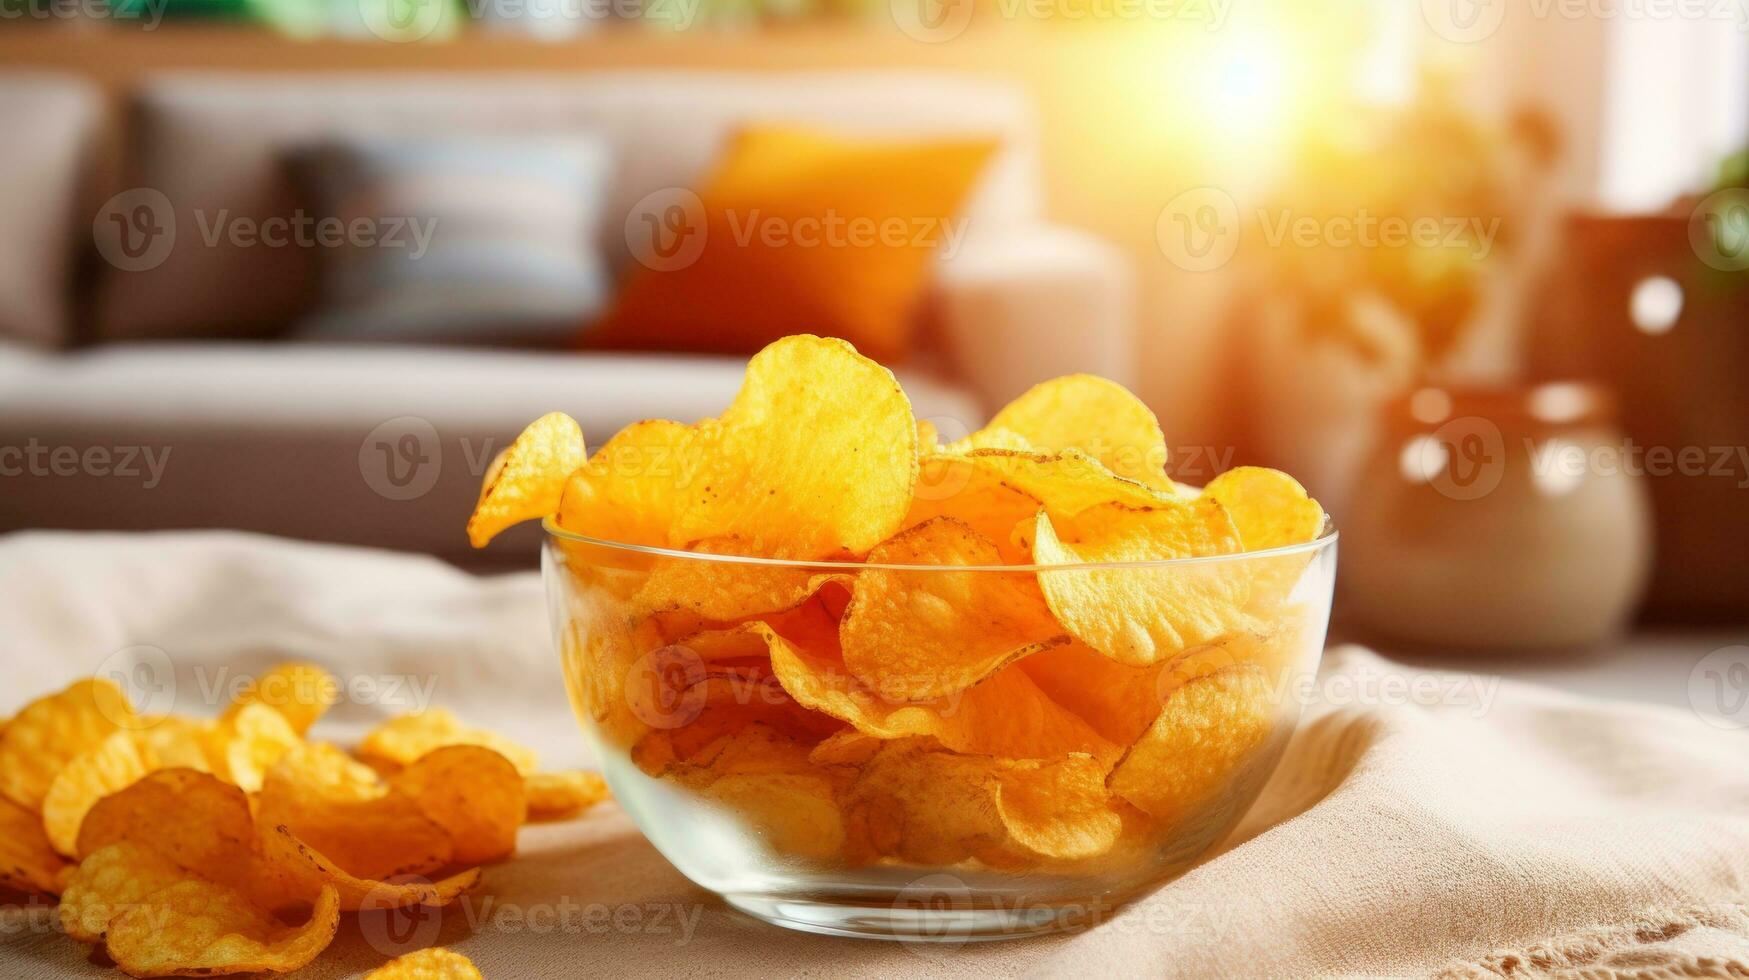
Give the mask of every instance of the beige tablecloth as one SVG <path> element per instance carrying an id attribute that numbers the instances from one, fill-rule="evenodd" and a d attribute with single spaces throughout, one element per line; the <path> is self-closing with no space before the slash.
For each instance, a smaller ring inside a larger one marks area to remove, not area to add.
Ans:
<path id="1" fill-rule="evenodd" d="M 1174 882 L 1080 934 L 996 943 L 930 946 L 835 939 L 778 931 L 733 912 L 677 875 L 612 805 L 579 822 L 528 829 L 517 861 L 489 870 L 483 889 L 459 909 L 397 937 L 380 919 L 346 925 L 335 949 L 299 977 L 349 976 L 378 964 L 401 942 L 444 941 L 473 957 L 489 978 L 804 975 L 1306 976 L 1310 975 L 1749 976 L 1749 735 L 1714 728 L 1680 710 L 1591 701 L 1496 679 L 1412 671 L 1352 646 L 1330 652 L 1300 732 L 1263 797 L 1222 851 Z M 213 712 L 237 677 L 287 655 L 319 660 L 354 686 L 316 735 L 344 740 L 377 718 L 431 700 L 540 746 L 551 764 L 588 763 L 563 699 L 535 575 L 474 579 L 429 560 L 217 533 L 117 536 L 39 533 L 0 540 L 0 712 L 99 667 L 129 666 L 148 709 Z M 0 976 L 110 976 L 80 945 L 52 933 L 41 908 L 0 912 Z"/>

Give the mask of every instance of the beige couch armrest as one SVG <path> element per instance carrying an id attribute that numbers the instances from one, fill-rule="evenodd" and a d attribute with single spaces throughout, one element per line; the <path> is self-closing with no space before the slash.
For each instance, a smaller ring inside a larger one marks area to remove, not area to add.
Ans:
<path id="1" fill-rule="evenodd" d="M 955 371 L 991 411 L 1041 380 L 1076 372 L 1095 373 L 1134 388 L 1136 359 L 1133 269 L 1117 248 L 1085 233 L 1061 227 L 1037 226 L 1002 235 L 968 239 L 959 251 L 940 262 L 935 289 L 945 346 Z"/>

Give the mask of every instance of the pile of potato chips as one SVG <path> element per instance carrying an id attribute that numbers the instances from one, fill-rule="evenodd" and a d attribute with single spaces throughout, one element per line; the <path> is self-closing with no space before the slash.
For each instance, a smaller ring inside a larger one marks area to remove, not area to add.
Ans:
<path id="1" fill-rule="evenodd" d="M 1068 376 L 1031 389 L 971 436 L 943 446 L 932 424 L 917 419 L 894 376 L 841 341 L 797 335 L 752 357 L 741 392 L 721 416 L 691 424 L 656 419 L 630 425 L 590 456 L 577 423 L 558 413 L 536 421 L 494 462 L 467 530 L 477 546 L 519 520 L 551 517 L 551 573 L 562 578 L 561 645 L 573 697 L 594 733 L 643 769 L 736 816 L 778 855 L 842 866 L 879 863 L 1077 871 L 1132 859 L 1241 796 L 1293 720 L 1282 693 L 1289 674 L 1315 665 L 1328 605 L 1327 587 L 1297 590 L 1319 540 L 1326 515 L 1292 478 L 1269 469 L 1235 468 L 1196 491 L 1166 477 L 1166 442 L 1154 415 L 1122 386 L 1090 376 Z"/>
<path id="2" fill-rule="evenodd" d="M 0 730 L 0 891 L 59 898 L 58 920 L 69 937 L 100 945 L 120 969 L 136 977 L 296 971 L 328 947 L 343 912 L 450 903 L 480 880 L 481 865 L 510 858 L 523 822 L 573 817 L 608 795 L 596 773 L 537 771 L 536 754 L 491 732 L 469 728 L 441 708 L 396 718 L 370 733 L 355 755 L 305 737 L 340 689 L 336 680 L 314 665 L 287 662 L 256 679 L 216 720 L 140 715 L 109 679 L 90 679 L 28 704 Z M 430 953 L 384 969 L 382 976 L 478 977 L 458 955 Z"/>

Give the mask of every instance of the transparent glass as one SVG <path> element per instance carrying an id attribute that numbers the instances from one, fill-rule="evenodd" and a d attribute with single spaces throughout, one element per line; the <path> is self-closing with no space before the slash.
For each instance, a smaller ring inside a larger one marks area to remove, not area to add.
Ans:
<path id="1" fill-rule="evenodd" d="M 572 703 L 615 796 L 653 845 L 684 875 L 749 914 L 777 925 L 823 933 L 928 941 L 967 941 L 1085 927 L 1185 870 L 1227 834 L 1253 801 L 1281 757 L 1323 649 L 1336 565 L 1336 532 L 1300 546 L 1207 559 L 1062 566 L 904 566 L 776 561 L 629 546 L 572 535 L 548 521 L 543 563 L 552 623 Z M 926 655 L 922 675 L 853 679 L 839 642 L 853 589 L 872 571 L 941 603 L 1007 586 L 1073 606 L 1074 637 L 1003 664 L 968 686 L 929 674 Z M 777 666 L 758 639 L 775 635 L 805 654 L 814 678 L 845 696 L 831 703 Z M 1122 665 L 1090 644 L 1112 649 L 1137 622 L 1164 627 L 1179 643 L 1159 643 Z M 864 739 L 857 733 L 905 734 L 930 770 L 886 763 L 899 741 Z M 1054 765 L 1083 774 L 1072 793 L 1023 782 Z M 711 613 L 771 605 L 772 611 L 712 620 L 685 599 L 703 595 Z M 724 742 L 759 725 L 762 755 Z M 929 686 L 960 689 L 927 698 Z"/>

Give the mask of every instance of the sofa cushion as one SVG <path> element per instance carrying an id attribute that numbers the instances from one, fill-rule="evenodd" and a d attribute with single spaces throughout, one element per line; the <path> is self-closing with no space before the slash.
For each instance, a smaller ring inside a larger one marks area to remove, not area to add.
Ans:
<path id="1" fill-rule="evenodd" d="M 600 72 L 578 77 L 364 76 L 183 75 L 147 83 L 139 95 L 135 184 L 160 190 L 173 213 L 177 237 L 161 263 L 142 271 L 105 270 L 97 317 L 99 334 L 112 339 L 196 336 L 264 336 L 279 331 L 309 309 L 316 267 L 310 249 L 207 246 L 216 231 L 294 215 L 303 205 L 283 170 L 280 155 L 290 146 L 348 134 L 383 136 L 511 134 L 526 137 L 598 132 L 614 149 L 615 171 L 599 243 L 616 271 L 629 261 L 625 222 L 642 199 L 661 190 L 693 186 L 732 132 L 751 122 L 821 126 L 842 133 L 900 138 L 975 136 L 999 138 L 1005 150 L 992 163 L 964 212 L 976 227 L 991 230 L 1036 219 L 1041 199 L 1031 112 L 1019 90 L 1003 84 L 920 73 L 747 74 L 668 72 Z"/>
<path id="2" fill-rule="evenodd" d="M 81 176 L 100 118 L 100 102 L 94 89 L 82 80 L 60 76 L 4 73 L 0 79 L 0 172 L 6 180 L 0 191 L 0 337 L 41 346 L 57 346 L 67 341 L 72 326 L 71 293 L 76 243 L 89 242 L 90 220 L 76 215 L 82 188 Z"/>
<path id="3" fill-rule="evenodd" d="M 630 422 L 651 416 L 693 420 L 718 413 L 731 401 L 742 376 L 745 359 L 358 346 L 235 343 L 110 345 L 65 355 L 0 351 L 0 532 L 31 527 L 122 529 L 226 527 L 306 538 L 422 551 L 477 564 L 462 531 L 487 463 L 528 421 L 550 410 L 567 411 L 582 423 L 591 448 Z M 899 375 L 920 416 L 932 417 L 944 433 L 975 428 L 981 420 L 975 403 L 956 388 L 919 371 Z M 521 528 L 495 542 L 483 559 L 532 561 L 536 529 Z"/>
<path id="4" fill-rule="evenodd" d="M 317 211 L 309 238 L 320 245 L 320 307 L 296 329 L 308 339 L 558 345 L 574 340 L 578 322 L 598 316 L 609 294 L 607 271 L 595 244 L 611 161 L 609 149 L 598 139 L 579 136 L 531 141 L 360 138 L 329 141 L 294 153 L 292 164 Z"/>

